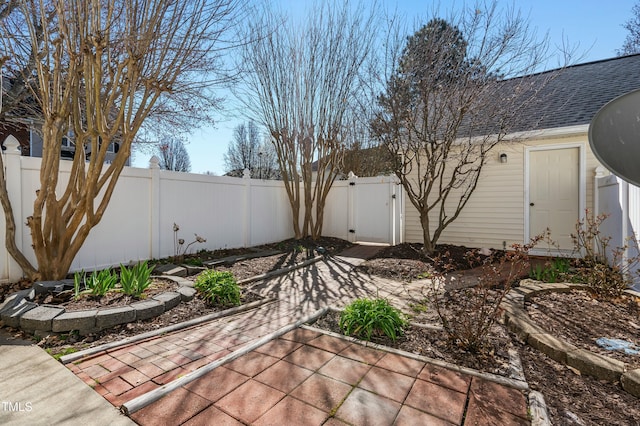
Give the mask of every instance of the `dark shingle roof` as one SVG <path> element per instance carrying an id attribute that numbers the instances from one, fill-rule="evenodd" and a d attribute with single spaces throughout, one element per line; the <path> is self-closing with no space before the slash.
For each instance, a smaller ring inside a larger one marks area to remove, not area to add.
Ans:
<path id="1" fill-rule="evenodd" d="M 550 71 L 538 74 L 531 77 L 544 79 L 550 75 L 555 75 L 542 89 L 540 95 L 541 103 L 533 103 L 522 110 L 517 123 L 510 129 L 512 132 L 547 129 L 588 124 L 600 108 L 613 99 L 631 91 L 640 88 L 640 54 L 636 54 L 570 66 L 563 69 Z"/>

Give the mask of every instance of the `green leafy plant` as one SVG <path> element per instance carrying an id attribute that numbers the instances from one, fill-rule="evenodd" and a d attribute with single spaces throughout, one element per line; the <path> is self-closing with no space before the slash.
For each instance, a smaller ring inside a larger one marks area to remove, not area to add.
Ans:
<path id="1" fill-rule="evenodd" d="M 538 281 L 541 281 L 549 283 L 555 283 L 567 279 L 571 264 L 569 259 L 558 257 L 544 265 L 538 264 L 532 267 L 530 272 L 529 277 Z"/>
<path id="2" fill-rule="evenodd" d="M 96 296 L 104 296 L 106 293 L 115 288 L 118 278 L 112 271 L 111 268 L 109 268 L 99 271 L 94 271 L 85 282 L 86 287 L 90 290 L 91 295 Z"/>
<path id="3" fill-rule="evenodd" d="M 150 276 L 154 266 L 148 266 L 147 260 L 146 262 L 139 263 L 130 268 L 128 268 L 121 264 L 120 279 L 120 283 L 123 293 L 137 297 L 141 296 L 151 283 Z"/>
<path id="4" fill-rule="evenodd" d="M 240 305 L 240 301 L 241 293 L 240 288 L 231 272 L 211 270 L 206 270 L 196 278 L 194 286 L 198 291 L 202 293 L 204 298 L 213 304 L 219 304 L 224 306 L 231 305 L 235 306 Z"/>
<path id="5" fill-rule="evenodd" d="M 77 300 L 79 299 L 81 294 L 84 289 L 84 283 L 86 275 L 84 270 L 80 271 L 76 271 L 74 274 L 74 299 Z"/>
<path id="6" fill-rule="evenodd" d="M 379 298 L 375 299 L 358 299 L 346 306 L 340 317 L 339 325 L 346 335 L 355 335 L 370 341 L 372 335 L 385 335 L 395 341 L 399 335 L 403 334 L 403 330 L 407 323 L 406 316 L 399 310 L 390 305 L 386 299 Z"/>

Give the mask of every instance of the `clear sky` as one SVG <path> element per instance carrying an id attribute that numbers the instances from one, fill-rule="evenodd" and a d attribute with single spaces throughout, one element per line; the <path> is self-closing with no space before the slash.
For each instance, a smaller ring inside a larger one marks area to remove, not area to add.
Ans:
<path id="1" fill-rule="evenodd" d="M 570 45 L 577 46 L 581 56 L 580 63 L 594 61 L 614 57 L 617 49 L 621 48 L 627 33 L 622 24 L 631 18 L 631 10 L 636 1 L 630 0 L 499 0 L 499 4 L 513 5 L 529 18 L 529 22 L 541 36 L 548 32 L 552 47 L 563 45 L 563 39 L 568 40 Z M 219 176 L 224 174 L 223 156 L 232 138 L 233 129 L 245 119 L 233 99 L 228 99 L 225 110 L 219 114 L 219 121 L 215 127 L 195 130 L 193 134 L 186 136 L 189 141 L 187 147 L 191 160 L 193 173 L 213 172 Z M 433 8 L 433 1 L 423 0 L 378 0 L 383 6 L 392 9 L 397 8 L 398 12 L 406 17 L 409 22 L 424 16 Z M 302 13 L 305 3 L 312 3 L 307 0 L 271 0 L 285 10 L 294 13 Z M 440 10 L 448 11 L 452 8 L 460 7 L 466 2 L 451 0 L 440 0 Z M 136 153 L 133 163 L 134 167 L 148 167 L 149 154 Z M 552 59 L 547 68 L 556 68 L 558 61 Z"/>

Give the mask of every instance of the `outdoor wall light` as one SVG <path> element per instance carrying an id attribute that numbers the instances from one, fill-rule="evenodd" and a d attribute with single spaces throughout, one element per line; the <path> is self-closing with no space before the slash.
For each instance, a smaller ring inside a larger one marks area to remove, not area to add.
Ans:
<path id="1" fill-rule="evenodd" d="M 499 158 L 500 163 L 507 163 L 508 158 L 506 153 L 502 152 L 504 153 L 500 153 Z"/>

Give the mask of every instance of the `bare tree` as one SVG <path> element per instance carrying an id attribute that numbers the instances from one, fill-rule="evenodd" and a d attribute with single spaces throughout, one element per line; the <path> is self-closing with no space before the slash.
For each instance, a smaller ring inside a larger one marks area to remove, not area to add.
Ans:
<path id="1" fill-rule="evenodd" d="M 227 175 L 238 177 L 242 176 L 245 169 L 250 171 L 252 178 L 265 179 L 277 179 L 279 175 L 277 163 L 277 156 L 273 145 L 259 130 L 255 122 L 250 121 L 246 124 L 240 124 L 235 128 L 233 140 L 230 143 L 224 158 Z"/>
<path id="2" fill-rule="evenodd" d="M 523 77 L 504 80 L 509 77 L 530 75 L 546 58 L 546 39 L 539 41 L 518 12 L 498 10 L 495 2 L 486 7 L 476 6 L 467 8 L 461 13 L 446 20 L 434 18 L 408 38 L 404 47 L 389 48 L 393 68 L 386 80 L 386 87 L 377 99 L 379 108 L 372 122 L 373 133 L 395 156 L 395 172 L 402 184 L 411 203 L 418 211 L 422 227 L 425 253 L 431 255 L 444 229 L 456 220 L 474 192 L 490 153 L 497 145 L 506 141 L 505 137 L 517 122 L 524 107 L 536 101 L 538 93 L 545 85 L 545 77 L 533 78 Z"/>
<path id="3" fill-rule="evenodd" d="M 248 30 L 257 40 L 245 47 L 241 60 L 248 68 L 246 83 L 249 90 L 244 102 L 268 131 L 275 148 L 292 211 L 295 238 L 310 236 L 317 239 L 322 232 L 324 206 L 328 193 L 340 170 L 339 166 L 344 149 L 344 139 L 348 130 L 347 113 L 358 90 L 359 74 L 372 49 L 375 30 L 373 15 L 364 15 L 365 6 L 355 8 L 360 11 L 352 14 L 350 2 L 342 2 L 341 7 L 327 1 L 310 10 L 302 25 L 279 18 L 269 11 L 262 11 L 248 24 Z M 312 174 L 312 164 L 317 161 L 317 175 Z"/>
<path id="4" fill-rule="evenodd" d="M 161 169 L 173 171 L 188 172 L 191 170 L 191 165 L 190 158 L 185 146 L 184 140 L 176 137 L 165 137 L 157 146 L 157 153 L 160 159 L 159 165 Z"/>
<path id="5" fill-rule="evenodd" d="M 627 29 L 628 33 L 621 49 L 617 51 L 618 55 L 621 56 L 640 53 L 640 3 L 636 3 L 632 9 L 632 18 L 627 21 L 624 25 L 624 28 Z"/>
<path id="6" fill-rule="evenodd" d="M 43 155 L 40 174 L 40 188 L 36 193 L 32 215 L 27 218 L 37 262 L 37 269 L 8 242 L 8 250 L 31 279 L 60 279 L 66 275 L 74 258 L 92 229 L 102 219 L 122 170 L 131 151 L 131 144 L 146 118 L 170 105 L 176 116 L 193 114 L 194 105 L 206 105 L 207 71 L 214 71 L 222 50 L 227 46 L 224 36 L 234 23 L 240 5 L 238 0 L 109 0 L 97 1 L 75 0 L 17 0 L 23 18 L 2 21 L 1 41 L 19 70 L 25 68 L 18 63 L 30 60 L 29 56 L 21 55 L 20 47 L 27 43 L 35 54 L 34 71 L 24 78 L 40 111 L 42 121 Z M 70 133 L 74 134 L 76 150 L 68 181 L 60 181 L 60 139 Z M 0 190 L 5 216 L 14 220 L 6 192 L 6 182 L 1 178 Z M 112 141 L 118 141 L 120 149 L 109 165 L 104 164 L 108 148 Z M 14 231 L 7 226 L 8 239 L 15 239 Z M 89 162 L 85 162 L 85 153 L 92 152 Z M 25 28 L 16 23 L 27 23 Z"/>

